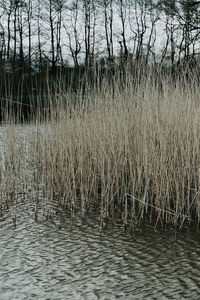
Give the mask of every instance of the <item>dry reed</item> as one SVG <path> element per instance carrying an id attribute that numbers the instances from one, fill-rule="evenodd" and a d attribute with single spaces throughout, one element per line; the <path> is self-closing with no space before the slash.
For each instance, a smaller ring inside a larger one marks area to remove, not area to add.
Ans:
<path id="1" fill-rule="evenodd" d="M 35 207 L 35 215 L 37 216 L 39 207 L 43 207 L 44 214 L 50 217 L 56 204 L 72 212 L 80 210 L 85 217 L 92 206 L 97 208 L 101 227 L 108 221 L 120 217 L 126 227 L 130 225 L 139 225 L 142 221 L 147 220 L 155 225 L 169 223 L 182 225 L 193 220 L 198 226 L 200 215 L 200 88 L 194 81 L 192 86 L 188 83 L 171 84 L 166 81 L 162 81 L 162 89 L 157 85 L 147 80 L 145 84 L 141 84 L 137 87 L 130 83 L 121 92 L 116 82 L 114 91 L 107 85 L 103 91 L 91 92 L 76 106 L 70 104 L 71 95 L 65 94 L 58 95 L 56 103 L 50 111 L 50 116 L 41 123 L 38 119 L 27 139 L 19 137 L 15 125 L 9 125 L 10 130 L 2 160 L 1 179 L 3 183 L 1 188 L 0 203 L 2 207 L 15 199 L 16 204 L 19 196 L 18 190 L 22 187 L 22 194 L 31 192 Z M 24 176 L 18 174 L 24 174 L 24 169 L 29 170 Z"/>

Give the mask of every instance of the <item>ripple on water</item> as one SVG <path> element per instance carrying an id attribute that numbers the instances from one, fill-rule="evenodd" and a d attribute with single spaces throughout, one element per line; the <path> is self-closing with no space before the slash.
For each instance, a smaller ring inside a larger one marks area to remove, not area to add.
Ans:
<path id="1" fill-rule="evenodd" d="M 21 206 L 18 210 L 19 219 L 16 227 L 13 226 L 12 220 L 4 216 L 0 222 L 0 299 L 5 300 L 41 299 L 62 300 L 68 299 L 72 300 L 85 299 L 91 300 L 98 299 L 171 299 L 200 299 L 200 288 L 199 284 L 200 272 L 200 259 L 199 238 L 198 234 L 187 231 L 179 233 L 175 242 L 173 233 L 159 232 L 155 233 L 151 230 L 135 232 L 131 237 L 123 232 L 119 225 L 113 226 L 102 234 L 96 224 L 96 220 L 91 220 L 87 223 L 82 224 L 80 220 L 74 222 L 64 218 L 59 231 L 57 225 L 60 221 L 59 217 L 55 222 L 37 222 L 28 214 L 25 206 Z"/>

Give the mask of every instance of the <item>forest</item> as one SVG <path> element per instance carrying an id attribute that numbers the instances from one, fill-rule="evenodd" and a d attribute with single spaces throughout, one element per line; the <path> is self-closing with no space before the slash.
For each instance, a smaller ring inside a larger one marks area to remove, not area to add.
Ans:
<path id="1" fill-rule="evenodd" d="M 126 63 L 128 59 L 130 64 L 141 59 L 144 63 L 168 64 L 173 65 L 179 63 L 183 59 L 189 60 L 198 56 L 199 30 L 199 1 L 189 0 L 151 1 L 141 0 L 77 0 L 73 1 L 53 0 L 2 0 L 0 6 L 0 62 L 4 72 L 18 71 L 23 68 L 24 74 L 48 68 L 62 67 L 66 68 L 70 66 L 92 68 L 98 63 L 102 66 L 110 67 L 114 64 Z"/>

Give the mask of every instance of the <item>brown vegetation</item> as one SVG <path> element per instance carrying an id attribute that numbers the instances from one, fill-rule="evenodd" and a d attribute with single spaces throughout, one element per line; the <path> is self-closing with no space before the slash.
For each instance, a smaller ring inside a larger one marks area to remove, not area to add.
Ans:
<path id="1" fill-rule="evenodd" d="M 70 103 L 72 95 L 65 93 L 57 97 L 56 104 L 50 111 L 48 118 L 41 121 L 38 117 L 27 138 L 19 134 L 20 129 L 26 130 L 26 124 L 21 128 L 11 124 L 7 127 L 6 147 L 2 156 L 1 179 L 1 203 L 2 211 L 11 202 L 18 203 L 20 198 L 26 193 L 33 196 L 36 217 L 41 206 L 46 216 L 51 216 L 55 204 L 71 212 L 81 211 L 86 218 L 91 206 L 96 207 L 98 212 L 101 226 L 110 220 L 121 219 L 126 228 L 130 226 L 138 226 L 142 221 L 147 220 L 155 225 L 169 223 L 181 226 L 186 223 L 194 223 L 198 226 L 200 215 L 200 202 L 199 197 L 200 183 L 200 87 L 194 81 L 192 86 L 186 82 L 172 84 L 166 81 L 162 81 L 162 89 L 147 78 L 145 83 L 135 86 L 130 81 L 122 91 L 116 81 L 114 88 L 115 93 L 113 97 L 113 88 L 106 84 L 102 91 L 89 91 L 76 107 Z"/>

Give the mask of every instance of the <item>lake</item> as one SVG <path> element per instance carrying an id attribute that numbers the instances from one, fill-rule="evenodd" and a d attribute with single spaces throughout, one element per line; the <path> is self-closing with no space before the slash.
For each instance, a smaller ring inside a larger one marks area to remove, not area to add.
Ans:
<path id="1" fill-rule="evenodd" d="M 95 216 L 91 216 L 84 222 L 78 216 L 71 218 L 66 214 L 61 212 L 52 220 L 45 220 L 42 214 L 35 222 L 34 213 L 30 206 L 24 204 L 18 207 L 17 225 L 15 226 L 12 220 L 12 209 L 7 210 L 0 220 L 0 299 L 9 300 L 39 299 L 43 300 L 80 299 L 123 299 L 200 299 L 200 259 L 199 234 L 190 230 L 184 229 L 175 235 L 174 230 L 168 230 L 160 229 L 155 232 L 149 227 L 139 229 L 132 234 L 124 232 L 120 224 L 110 224 L 106 230 L 101 231 Z"/>

